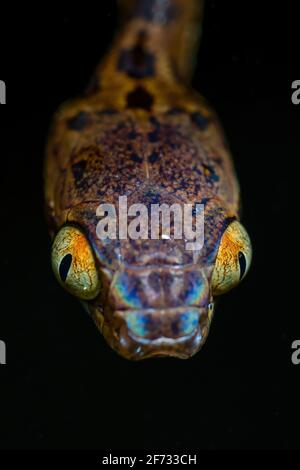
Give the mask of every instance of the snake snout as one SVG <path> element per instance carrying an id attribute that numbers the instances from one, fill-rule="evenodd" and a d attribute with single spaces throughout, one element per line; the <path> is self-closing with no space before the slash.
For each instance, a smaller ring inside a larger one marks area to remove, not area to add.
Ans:
<path id="1" fill-rule="evenodd" d="M 187 358 L 194 354 L 200 347 L 206 335 L 205 326 L 203 329 L 203 320 L 204 312 L 198 308 L 176 308 L 178 309 L 154 310 L 132 310 L 116 312 L 116 316 L 122 322 L 119 332 L 119 352 L 126 357 L 133 359 L 140 359 L 153 356 L 173 356 L 183 358 Z"/>

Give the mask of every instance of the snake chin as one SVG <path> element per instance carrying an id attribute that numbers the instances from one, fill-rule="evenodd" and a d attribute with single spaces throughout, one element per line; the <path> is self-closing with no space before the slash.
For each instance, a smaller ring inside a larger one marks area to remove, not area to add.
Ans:
<path id="1" fill-rule="evenodd" d="M 175 340 L 168 338 L 161 338 L 154 340 L 142 341 L 136 336 L 125 331 L 121 333 L 119 344 L 117 350 L 122 356 L 132 360 L 138 360 L 157 357 L 173 357 L 181 359 L 187 359 L 197 352 L 200 348 L 202 344 L 202 334 L 199 326 L 195 333 Z"/>

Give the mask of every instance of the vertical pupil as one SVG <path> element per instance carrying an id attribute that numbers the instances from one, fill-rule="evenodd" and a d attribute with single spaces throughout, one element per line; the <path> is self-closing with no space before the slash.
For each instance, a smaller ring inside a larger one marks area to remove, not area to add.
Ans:
<path id="1" fill-rule="evenodd" d="M 240 280 L 242 279 L 245 273 L 246 269 L 246 260 L 245 255 L 241 252 L 239 252 L 238 255 L 239 264 L 240 268 Z"/>
<path id="2" fill-rule="evenodd" d="M 60 264 L 59 269 L 59 274 L 62 281 L 65 282 L 66 279 L 72 262 L 72 255 L 70 254 L 66 254 L 63 258 Z"/>

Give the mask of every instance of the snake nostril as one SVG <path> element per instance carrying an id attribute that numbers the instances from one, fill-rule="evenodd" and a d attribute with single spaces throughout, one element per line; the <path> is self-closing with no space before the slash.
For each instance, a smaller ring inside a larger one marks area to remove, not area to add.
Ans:
<path id="1" fill-rule="evenodd" d="M 171 323 L 171 327 L 172 333 L 173 333 L 175 337 L 176 336 L 180 333 L 180 325 L 178 321 L 179 320 L 176 320 Z"/>

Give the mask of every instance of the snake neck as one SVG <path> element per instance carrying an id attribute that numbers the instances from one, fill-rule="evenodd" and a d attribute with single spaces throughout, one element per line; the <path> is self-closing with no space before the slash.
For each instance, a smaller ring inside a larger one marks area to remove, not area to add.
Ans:
<path id="1" fill-rule="evenodd" d="M 136 81 L 140 83 L 155 81 L 159 83 L 178 83 L 187 84 L 191 79 L 196 51 L 200 34 L 200 22 L 202 15 L 203 1 L 196 0 L 119 0 L 120 8 L 120 25 L 113 45 L 97 69 L 93 81 L 99 90 L 111 90 L 115 93 L 130 88 L 129 82 Z"/>

